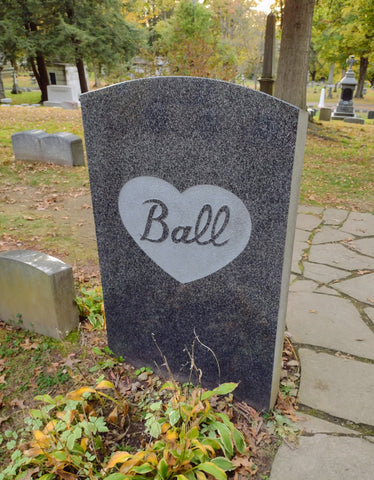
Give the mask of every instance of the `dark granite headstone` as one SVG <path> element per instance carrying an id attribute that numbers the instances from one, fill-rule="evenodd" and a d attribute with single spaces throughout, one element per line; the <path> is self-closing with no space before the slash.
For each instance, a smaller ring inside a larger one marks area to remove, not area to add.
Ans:
<path id="1" fill-rule="evenodd" d="M 166 357 L 176 379 L 189 378 L 190 361 L 186 349 L 193 352 L 196 365 L 202 370 L 202 385 L 213 387 L 224 381 L 241 382 L 235 394 L 258 408 L 270 408 L 277 395 L 293 238 L 307 120 L 307 113 L 265 94 L 244 87 L 215 80 L 180 77 L 163 77 L 127 82 L 85 94 L 81 98 L 90 178 L 103 287 L 109 345 L 112 350 L 137 366 L 151 366 L 162 361 L 152 336 Z M 220 365 L 219 371 L 212 350 Z"/>

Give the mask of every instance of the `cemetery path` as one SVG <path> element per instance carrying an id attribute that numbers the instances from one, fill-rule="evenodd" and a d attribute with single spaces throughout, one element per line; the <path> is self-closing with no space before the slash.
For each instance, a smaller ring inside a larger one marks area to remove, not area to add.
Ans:
<path id="1" fill-rule="evenodd" d="M 298 351 L 301 368 L 301 377 L 298 399 L 300 407 L 299 417 L 303 429 L 297 448 L 292 449 L 284 442 L 277 452 L 270 476 L 270 480 L 328 480 L 346 480 L 352 478 L 372 480 L 374 468 L 374 411 L 373 407 L 374 389 L 374 215 L 320 207 L 300 207 L 298 216 L 287 317 L 287 328 Z"/>

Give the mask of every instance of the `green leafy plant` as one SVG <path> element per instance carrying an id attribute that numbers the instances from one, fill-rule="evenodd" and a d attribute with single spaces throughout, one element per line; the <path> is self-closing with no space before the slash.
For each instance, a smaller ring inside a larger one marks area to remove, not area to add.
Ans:
<path id="1" fill-rule="evenodd" d="M 30 416 L 25 421 L 33 437 L 31 441 L 22 444 L 11 454 L 11 463 L 0 474 L 0 480 L 9 480 L 26 476 L 31 479 L 34 472 L 38 472 L 43 480 L 79 478 L 96 480 L 102 478 L 100 473 L 105 465 L 104 459 L 106 454 L 101 435 L 109 431 L 108 423 L 115 422 L 120 411 L 126 416 L 129 408 L 127 402 L 122 399 L 116 399 L 103 391 L 111 388 L 115 391 L 114 386 L 111 382 L 101 379 L 94 387 L 82 387 L 69 393 L 65 396 L 60 395 L 54 398 L 49 395 L 40 395 L 35 398 L 45 404 L 39 409 L 30 410 Z M 8 449 L 14 448 L 16 439 L 8 434 Z"/>
<path id="2" fill-rule="evenodd" d="M 295 422 L 289 418 L 285 415 L 278 411 L 272 411 L 264 415 L 264 417 L 267 421 L 266 425 L 269 431 L 275 435 L 280 439 L 286 438 L 290 441 L 296 441 L 301 432 L 299 424 Z"/>
<path id="3" fill-rule="evenodd" d="M 133 453 L 128 445 L 105 440 L 105 435 L 110 435 L 110 429 L 118 428 L 120 416 L 127 418 L 129 404 L 116 390 L 113 384 L 101 377 L 94 387 L 85 386 L 70 392 L 65 396 L 39 395 L 36 399 L 44 403 L 40 408 L 30 410 L 30 416 L 25 420 L 28 430 L 32 435 L 32 439 L 26 442 L 14 432 L 7 431 L 1 442 L 11 452 L 11 463 L 0 473 L 0 480 L 35 478 L 46 480 L 64 479 L 117 480 L 205 480 L 212 477 L 218 480 L 226 480 L 228 471 L 236 469 L 231 460 L 234 455 L 248 452 L 243 436 L 234 426 L 227 414 L 216 410 L 211 405 L 210 400 L 217 395 L 228 395 L 237 385 L 233 383 L 226 383 L 208 392 L 200 388 L 184 389 L 173 382 L 168 382 L 162 386 L 158 397 L 163 399 L 146 406 L 145 427 L 149 440 L 145 447 Z M 114 394 L 106 393 L 110 389 Z"/>
<path id="4" fill-rule="evenodd" d="M 206 480 L 208 475 L 212 476 L 218 480 L 223 480 L 227 478 L 226 472 L 235 469 L 230 459 L 238 452 L 242 454 L 246 451 L 244 436 L 238 431 L 225 413 L 214 411 L 209 401 L 215 395 L 226 395 L 234 390 L 238 384 L 232 383 L 223 384 L 211 391 L 205 391 L 199 388 L 194 389 L 186 395 L 181 388 L 174 382 L 165 383 L 160 391 L 169 390 L 172 394 L 168 401 L 161 400 L 150 405 L 148 412 L 145 416 L 146 430 L 151 439 L 146 449 L 137 452 L 133 454 L 121 451 L 114 452 L 107 465 L 107 472 L 114 468 L 118 470 L 110 474 L 105 480 L 144 480 L 148 479 L 163 480 Z"/>
<path id="5" fill-rule="evenodd" d="M 82 286 L 80 289 L 80 295 L 76 297 L 76 303 L 78 307 L 79 313 L 81 317 L 88 319 L 94 329 L 103 329 L 105 326 L 105 315 L 104 311 L 102 291 L 101 286 L 94 289 L 86 289 Z"/>

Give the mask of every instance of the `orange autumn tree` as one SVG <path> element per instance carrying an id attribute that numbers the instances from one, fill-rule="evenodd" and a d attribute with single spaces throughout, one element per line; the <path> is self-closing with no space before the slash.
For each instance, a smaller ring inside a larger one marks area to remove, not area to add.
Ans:
<path id="1" fill-rule="evenodd" d="M 156 29 L 159 36 L 156 45 L 157 53 L 166 59 L 168 74 L 175 75 L 182 75 L 217 78 L 224 80 L 232 80 L 237 74 L 237 64 L 233 48 L 222 39 L 218 26 L 213 20 L 213 13 L 209 6 L 190 0 L 182 0 L 178 5 L 172 17 L 157 24 Z"/>

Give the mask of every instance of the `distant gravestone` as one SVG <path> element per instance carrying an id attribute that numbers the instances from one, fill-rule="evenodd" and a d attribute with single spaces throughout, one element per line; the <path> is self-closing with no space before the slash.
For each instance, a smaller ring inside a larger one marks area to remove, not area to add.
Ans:
<path id="1" fill-rule="evenodd" d="M 322 121 L 330 121 L 331 119 L 332 109 L 325 107 L 321 108 L 320 109 L 319 120 Z"/>
<path id="2" fill-rule="evenodd" d="M 41 130 L 26 130 L 28 131 L 17 132 L 11 136 L 14 154 L 16 160 L 33 161 L 51 163 L 59 165 L 72 166 L 80 166 L 85 165 L 83 146 L 82 140 L 77 136 L 73 134 L 65 132 L 60 132 L 52 134 L 48 134 Z"/>
<path id="3" fill-rule="evenodd" d="M 15 250 L 0 253 L 0 319 L 8 323 L 31 330 L 58 339 L 62 339 L 73 329 L 78 326 L 78 311 L 74 302 L 75 294 L 72 267 L 58 259 L 40 252 L 25 250 Z"/>
<path id="4" fill-rule="evenodd" d="M 187 380 L 190 374 L 188 349 L 202 373 L 202 384 L 211 387 L 225 381 L 241 382 L 235 394 L 259 408 L 268 408 L 273 405 L 278 389 L 291 256 L 307 120 L 307 113 L 272 97 L 244 87 L 214 80 L 182 77 L 162 77 L 127 82 L 85 94 L 81 98 L 106 314 L 109 347 L 139 367 L 162 362 L 153 338 L 166 357 L 176 379 Z"/>
<path id="5" fill-rule="evenodd" d="M 11 136 L 14 155 L 16 160 L 33 161 L 43 161 L 43 154 L 41 146 L 41 139 L 48 135 L 44 130 L 33 129 L 15 133 Z"/>
<path id="6" fill-rule="evenodd" d="M 44 160 L 50 163 L 69 166 L 85 165 L 83 146 L 82 139 L 73 134 L 66 132 L 60 132 L 44 136 L 41 140 L 41 147 Z"/>
<path id="7" fill-rule="evenodd" d="M 47 89 L 48 91 L 48 101 L 44 101 L 42 105 L 49 107 L 61 107 L 67 109 L 73 109 L 78 108 L 79 102 L 79 97 L 78 93 L 72 86 L 64 85 L 48 85 Z"/>
<path id="8" fill-rule="evenodd" d="M 374 119 L 374 111 L 369 111 L 368 114 L 368 119 Z"/>

